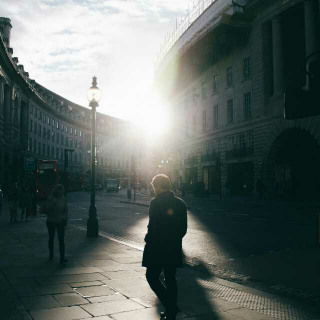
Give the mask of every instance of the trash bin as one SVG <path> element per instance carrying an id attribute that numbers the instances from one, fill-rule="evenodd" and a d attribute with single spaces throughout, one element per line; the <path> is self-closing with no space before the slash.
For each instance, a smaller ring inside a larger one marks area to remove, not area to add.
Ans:
<path id="1" fill-rule="evenodd" d="M 130 201 L 131 198 L 131 189 L 128 189 L 127 192 L 127 196 Z"/>

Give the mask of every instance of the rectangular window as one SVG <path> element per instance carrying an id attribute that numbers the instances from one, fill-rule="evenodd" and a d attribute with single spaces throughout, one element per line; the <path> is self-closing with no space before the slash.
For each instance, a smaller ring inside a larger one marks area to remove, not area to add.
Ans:
<path id="1" fill-rule="evenodd" d="M 249 92 L 244 94 L 244 119 L 247 119 L 251 118 L 251 92 Z"/>
<path id="2" fill-rule="evenodd" d="M 218 75 L 214 75 L 213 80 L 213 93 L 217 92 L 218 88 Z"/>
<path id="3" fill-rule="evenodd" d="M 68 137 L 66 137 L 65 142 L 65 146 L 68 147 Z"/>
<path id="4" fill-rule="evenodd" d="M 47 145 L 47 157 L 50 157 L 50 147 L 51 146 Z"/>
<path id="5" fill-rule="evenodd" d="M 33 121 L 34 120 L 30 119 L 30 129 L 29 127 L 30 132 L 33 132 Z"/>
<path id="6" fill-rule="evenodd" d="M 203 82 L 201 88 L 201 92 L 202 100 L 206 100 L 207 98 L 207 83 L 205 82 Z"/>
<path id="7" fill-rule="evenodd" d="M 59 133 L 56 133 L 56 143 L 59 143 Z"/>
<path id="8" fill-rule="evenodd" d="M 240 134 L 239 137 L 239 148 L 241 149 L 245 149 L 246 147 L 245 139 L 245 135 L 244 134 Z"/>
<path id="9" fill-rule="evenodd" d="M 77 136 L 77 129 L 74 130 L 74 135 Z"/>
<path id="10" fill-rule="evenodd" d="M 32 104 L 30 108 L 30 113 L 33 114 L 34 112 L 34 110 L 33 112 L 34 108 Z"/>
<path id="11" fill-rule="evenodd" d="M 42 143 L 38 142 L 38 153 L 40 156 L 41 152 L 41 144 Z"/>
<path id="12" fill-rule="evenodd" d="M 48 115 L 47 120 L 47 124 L 50 125 L 50 117 Z"/>
<path id="13" fill-rule="evenodd" d="M 80 129 L 79 134 L 79 136 L 82 137 L 82 131 Z"/>
<path id="14" fill-rule="evenodd" d="M 42 156 L 45 156 L 45 150 L 46 152 L 45 145 L 45 144 L 42 144 Z"/>
<path id="15" fill-rule="evenodd" d="M 32 140 L 33 139 L 29 138 L 28 149 L 29 152 L 32 152 Z"/>
<path id="16" fill-rule="evenodd" d="M 51 150 L 51 158 L 54 159 L 54 148 L 52 145 Z"/>
<path id="17" fill-rule="evenodd" d="M 61 135 L 61 145 L 65 144 L 64 143 L 64 137 L 65 136 Z"/>
<path id="18" fill-rule="evenodd" d="M 219 106 L 217 105 L 216 104 L 213 108 L 213 124 L 214 128 L 220 127 L 219 126 Z"/>
<path id="19" fill-rule="evenodd" d="M 227 101 L 227 120 L 228 124 L 233 123 L 234 118 L 233 109 L 233 99 L 231 99 Z"/>
<path id="20" fill-rule="evenodd" d="M 33 153 L 36 153 L 36 150 L 37 144 L 35 139 L 33 142 Z"/>
<path id="21" fill-rule="evenodd" d="M 45 140 L 46 136 L 46 130 L 43 126 L 43 137 Z"/>
<path id="22" fill-rule="evenodd" d="M 43 114 L 43 122 L 46 122 L 46 116 L 47 115 Z"/>
<path id="23" fill-rule="evenodd" d="M 50 140 L 50 131 L 51 130 L 47 129 L 47 140 Z"/>
<path id="24" fill-rule="evenodd" d="M 73 134 L 73 128 L 71 126 L 70 131 L 70 133 Z"/>
<path id="25" fill-rule="evenodd" d="M 38 130 L 37 132 L 38 127 L 37 129 L 37 124 L 35 121 L 34 126 L 34 134 L 37 134 Z"/>
<path id="26" fill-rule="evenodd" d="M 204 111 L 202 113 L 202 130 L 204 133 L 207 129 L 207 113 L 208 112 Z"/>
<path id="27" fill-rule="evenodd" d="M 56 148 L 56 160 L 60 159 L 59 158 L 59 148 Z"/>
<path id="28" fill-rule="evenodd" d="M 61 130 L 64 130 L 64 124 L 62 122 L 61 126 Z"/>
<path id="29" fill-rule="evenodd" d="M 65 129 L 66 134 L 68 131 L 68 126 L 66 124 Z"/>
<path id="30" fill-rule="evenodd" d="M 35 117 L 38 118 L 38 109 L 36 107 Z"/>
<path id="31" fill-rule="evenodd" d="M 52 126 L 55 127 L 55 121 L 56 120 L 52 119 Z"/>
<path id="32" fill-rule="evenodd" d="M 70 147 L 73 147 L 73 139 L 70 139 Z"/>
<path id="33" fill-rule="evenodd" d="M 59 121 L 56 121 L 56 128 L 59 129 Z"/>
<path id="34" fill-rule="evenodd" d="M 247 57 L 247 58 L 243 60 L 243 78 L 246 79 L 251 77 L 251 64 L 250 57 Z"/>
<path id="35" fill-rule="evenodd" d="M 51 141 L 54 142 L 55 142 L 55 134 L 52 130 L 51 135 Z"/>
<path id="36" fill-rule="evenodd" d="M 232 67 L 229 67 L 226 71 L 226 83 L 227 87 L 231 86 L 233 84 L 233 80 Z"/>

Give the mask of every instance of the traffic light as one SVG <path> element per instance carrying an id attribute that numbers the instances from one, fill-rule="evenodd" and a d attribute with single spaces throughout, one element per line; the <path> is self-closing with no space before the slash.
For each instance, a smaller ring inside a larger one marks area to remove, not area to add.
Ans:
<path id="1" fill-rule="evenodd" d="M 303 118 L 320 115 L 320 59 L 309 63 L 308 73 L 309 81 L 309 88 L 305 91 L 301 88 L 291 88 L 285 91 L 285 97 L 284 118 L 288 120 L 292 120 L 296 119 Z"/>

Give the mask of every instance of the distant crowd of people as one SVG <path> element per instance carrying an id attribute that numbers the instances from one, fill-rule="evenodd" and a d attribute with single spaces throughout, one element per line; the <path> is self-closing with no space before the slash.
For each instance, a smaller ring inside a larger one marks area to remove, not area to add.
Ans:
<path id="1" fill-rule="evenodd" d="M 33 208 L 33 201 L 29 187 L 25 185 L 19 188 L 17 183 L 13 182 L 10 187 L 8 193 L 8 205 L 10 216 L 10 222 L 18 222 L 18 212 L 20 208 L 20 220 L 28 221 L 30 215 Z M 3 200 L 3 193 L 0 185 L 0 215 L 2 214 Z"/>

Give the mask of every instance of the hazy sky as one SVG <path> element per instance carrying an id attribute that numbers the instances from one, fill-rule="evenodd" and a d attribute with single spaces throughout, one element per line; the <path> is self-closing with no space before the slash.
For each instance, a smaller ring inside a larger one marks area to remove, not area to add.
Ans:
<path id="1" fill-rule="evenodd" d="M 91 86 L 92 78 L 95 74 L 98 79 L 98 85 L 102 92 L 99 111 L 114 116 L 131 120 L 141 116 L 148 108 L 155 61 L 165 37 L 168 33 L 173 31 L 177 17 L 186 16 L 189 0 L 0 0 L 0 15 L 10 18 L 13 27 L 11 31 L 11 46 L 19 59 L 19 63 L 24 65 L 25 71 L 29 72 L 30 77 L 54 92 L 80 105 L 87 106 L 86 91 Z"/>

